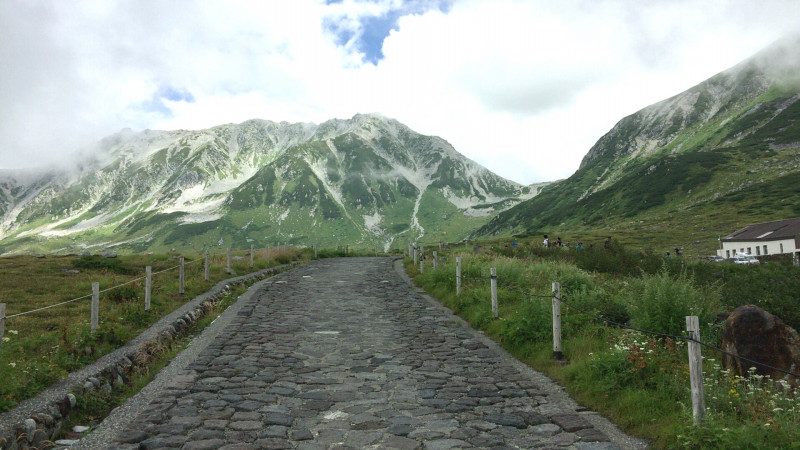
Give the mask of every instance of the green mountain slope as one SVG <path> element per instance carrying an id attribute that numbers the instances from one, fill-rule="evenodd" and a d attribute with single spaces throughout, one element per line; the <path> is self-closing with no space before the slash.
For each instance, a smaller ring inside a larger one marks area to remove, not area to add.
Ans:
<path id="1" fill-rule="evenodd" d="M 568 179 L 549 185 L 541 194 L 498 215 L 475 234 L 480 235 L 598 229 L 632 232 L 652 237 L 654 244 L 671 243 L 696 247 L 697 252 L 709 251 L 716 243 L 716 237 L 748 223 L 800 215 L 800 184 L 795 182 L 800 172 L 800 38 L 793 38 L 776 44 L 746 61 L 676 96 L 651 106 L 623 119 L 591 148 L 577 171 Z"/>
<path id="2" fill-rule="evenodd" d="M 301 245 L 345 245 L 384 249 L 404 246 L 409 239 L 435 242 L 462 238 L 496 214 L 537 193 L 539 186 L 526 187 L 503 179 L 459 154 L 442 138 L 420 135 L 394 120 L 376 115 L 358 115 L 348 120 L 332 120 L 319 125 L 279 123 L 260 120 L 196 131 L 123 131 L 100 142 L 100 151 L 75 175 L 43 175 L 26 180 L 0 177 L 3 220 L 0 230 L 0 252 L 43 251 L 74 252 L 86 248 L 114 247 L 122 252 L 217 246 L 246 246 L 283 242 Z"/>

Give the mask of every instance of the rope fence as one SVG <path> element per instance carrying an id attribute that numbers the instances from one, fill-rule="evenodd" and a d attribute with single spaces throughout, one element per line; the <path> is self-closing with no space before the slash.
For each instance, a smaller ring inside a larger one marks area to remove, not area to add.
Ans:
<path id="1" fill-rule="evenodd" d="M 40 312 L 89 298 L 92 298 L 91 311 L 91 332 L 95 332 L 99 322 L 99 295 L 140 281 L 145 279 L 145 298 L 144 305 L 145 311 L 149 311 L 152 283 L 152 277 L 161 274 L 179 269 L 179 294 L 184 294 L 185 267 L 204 260 L 204 278 L 207 282 L 209 278 L 209 253 L 207 249 L 204 258 L 199 258 L 186 262 L 184 257 L 180 257 L 180 264 L 155 272 L 151 271 L 151 266 L 146 266 L 146 275 L 100 290 L 97 282 L 92 282 L 92 293 L 54 304 L 13 314 L 6 315 L 6 303 L 0 303 L 0 345 L 2 345 L 2 339 L 4 335 L 6 320 Z M 228 247 L 227 254 L 228 258 L 226 269 L 226 273 L 232 273 L 231 266 L 231 249 Z M 251 244 L 250 253 L 250 267 L 253 268 L 253 260 L 254 248 Z M 266 254 L 266 261 L 269 265 L 269 246 L 265 246 Z M 288 244 L 284 244 L 283 251 L 287 250 Z M 278 249 L 280 250 L 280 243 Z"/>
<path id="2" fill-rule="evenodd" d="M 699 334 L 699 320 L 697 316 L 686 316 L 688 336 L 682 336 L 642 329 L 608 319 L 593 313 L 564 300 L 560 290 L 560 283 L 554 282 L 552 286 L 552 293 L 544 294 L 529 293 L 517 288 L 504 286 L 503 289 L 532 299 L 551 299 L 553 308 L 552 312 L 553 322 L 553 358 L 558 361 L 563 359 L 561 344 L 561 304 L 577 312 L 588 316 L 606 326 L 610 324 L 617 327 L 654 336 L 676 340 L 686 341 L 688 345 L 691 393 L 692 399 L 693 418 L 696 425 L 703 424 L 705 413 L 704 389 L 703 384 L 701 346 L 750 364 L 778 372 L 786 375 L 800 378 L 800 374 L 733 353 L 702 341 Z M 495 318 L 499 318 L 497 288 L 498 277 L 495 268 L 490 268 L 491 276 L 462 276 L 461 257 L 456 257 L 456 296 L 462 295 L 462 281 L 479 281 L 490 280 L 492 313 Z M 413 251 L 416 258 L 416 249 L 409 249 Z M 424 258 L 418 261 L 422 264 Z"/>

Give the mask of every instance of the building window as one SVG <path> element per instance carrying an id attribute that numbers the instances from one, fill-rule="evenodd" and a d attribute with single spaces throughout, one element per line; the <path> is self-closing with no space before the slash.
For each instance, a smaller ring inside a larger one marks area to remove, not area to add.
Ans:
<path id="1" fill-rule="evenodd" d="M 730 252 L 730 250 L 726 250 L 726 258 L 729 259 L 731 257 Z"/>
<path id="2" fill-rule="evenodd" d="M 749 254 L 753 254 L 752 253 L 751 247 L 748 247 L 747 249 L 747 253 Z"/>
<path id="3" fill-rule="evenodd" d="M 783 254 L 784 252 L 784 250 L 783 243 L 780 243 L 780 253 Z"/>
<path id="4" fill-rule="evenodd" d="M 759 256 L 761 255 L 760 248 L 761 247 L 756 246 L 756 255 Z"/>
<path id="5" fill-rule="evenodd" d="M 766 255 L 768 254 L 768 249 L 767 245 L 763 245 L 763 254 Z"/>

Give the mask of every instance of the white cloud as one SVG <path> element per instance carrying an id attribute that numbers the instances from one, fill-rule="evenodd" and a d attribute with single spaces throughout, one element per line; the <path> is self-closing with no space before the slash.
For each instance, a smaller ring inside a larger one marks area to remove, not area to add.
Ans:
<path id="1" fill-rule="evenodd" d="M 55 159 L 121 128 L 202 128 L 254 118 L 320 122 L 334 117 L 347 118 L 358 112 L 382 112 L 420 132 L 442 136 L 459 151 L 501 175 L 526 183 L 570 176 L 593 143 L 623 116 L 685 89 L 733 65 L 800 25 L 796 1 L 753 2 L 742 0 L 723 2 L 679 0 L 656 2 L 625 0 L 589 2 L 558 2 L 511 0 L 460 0 L 443 10 L 404 5 L 400 0 L 370 2 L 347 0 L 329 5 L 314 0 L 260 1 L 34 2 L 7 0 L 0 15 L 0 60 L 4 62 L 0 96 L 0 167 L 19 167 Z M 364 39 L 363 18 L 388 17 L 400 10 L 406 11 L 382 45 L 385 58 L 376 65 L 364 61 L 358 39 Z M 339 46 L 330 23 L 353 34 L 347 42 Z"/>

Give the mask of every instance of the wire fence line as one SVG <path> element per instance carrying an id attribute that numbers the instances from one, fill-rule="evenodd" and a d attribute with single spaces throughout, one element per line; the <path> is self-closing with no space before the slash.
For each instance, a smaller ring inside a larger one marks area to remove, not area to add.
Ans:
<path id="1" fill-rule="evenodd" d="M 43 307 L 28 311 L 18 313 L 5 316 L 5 319 L 21 316 L 41 311 L 45 310 L 66 304 L 81 300 L 92 296 L 92 293 L 84 296 L 76 298 L 55 304 Z"/>
<path id="2" fill-rule="evenodd" d="M 13 314 L 6 315 L 0 318 L 0 320 L 13 318 L 26 315 L 31 314 L 53 308 L 85 299 L 90 298 L 94 295 L 92 294 L 89 294 L 61 302 L 55 304 Z M 145 275 L 111 287 L 99 291 L 98 293 L 105 293 L 136 282 L 139 281 L 144 280 L 148 277 Z M 160 274 L 180 268 L 180 264 L 159 271 L 151 273 L 151 277 Z M 184 263 L 184 266 L 193 264 L 205 260 L 202 258 L 198 258 Z"/>
<path id="3" fill-rule="evenodd" d="M 753 359 L 738 355 L 697 339 L 687 336 L 683 336 L 660 332 L 653 331 L 639 328 L 605 318 L 581 308 L 569 302 L 564 301 L 563 296 L 559 295 L 558 301 L 571 309 L 588 316 L 605 325 L 612 324 L 618 327 L 645 334 L 677 340 L 692 342 L 709 349 L 742 361 L 794 377 L 800 378 L 800 374 L 764 363 Z M 514 292 L 530 298 L 547 299 L 552 299 L 556 296 L 552 293 L 544 294 L 533 294 L 514 287 L 503 286 L 503 290 Z M 458 276 L 457 285 L 462 281 L 497 280 L 498 276 L 466 276 L 462 274 Z M 457 272 L 460 273 L 460 265 Z M 475 295 L 472 296 L 477 299 Z"/>
<path id="4" fill-rule="evenodd" d="M 579 307 L 569 302 L 564 301 L 563 295 L 558 298 L 560 303 L 566 306 L 605 324 L 612 324 L 621 328 L 656 336 L 696 343 L 707 348 L 740 360 L 788 375 L 800 378 L 800 374 L 783 369 L 749 358 L 735 354 L 702 341 L 686 336 L 676 335 L 648 330 L 635 327 L 606 318 L 600 316 Z M 554 299 L 554 294 L 532 294 L 515 288 L 503 287 L 503 289 L 509 291 L 521 294 L 531 298 Z M 474 278 L 475 279 L 490 279 L 491 277 Z"/>
<path id="5" fill-rule="evenodd" d="M 702 425 L 705 419 L 706 411 L 701 348 L 704 347 L 743 362 L 749 363 L 753 366 L 757 366 L 800 379 L 800 374 L 727 351 L 700 340 L 698 316 L 686 316 L 686 326 L 689 336 L 681 336 L 638 328 L 602 317 L 563 300 L 560 283 L 553 282 L 552 293 L 544 294 L 529 293 L 515 287 L 503 286 L 504 290 L 524 295 L 525 297 L 541 299 L 552 299 L 553 337 L 553 358 L 557 360 L 563 360 L 562 345 L 561 304 L 565 306 L 598 321 L 604 326 L 611 324 L 624 329 L 651 335 L 688 342 L 688 349 L 689 377 L 691 392 L 692 413 L 695 426 Z M 497 286 L 498 276 L 495 268 L 491 268 L 491 287 L 491 305 L 492 313 L 495 319 L 500 318 Z M 456 296 L 461 295 L 461 279 L 472 280 L 484 280 L 488 277 L 464 277 L 461 273 L 461 258 L 456 258 Z M 472 297 L 480 301 L 473 292 Z"/>

